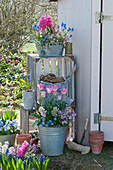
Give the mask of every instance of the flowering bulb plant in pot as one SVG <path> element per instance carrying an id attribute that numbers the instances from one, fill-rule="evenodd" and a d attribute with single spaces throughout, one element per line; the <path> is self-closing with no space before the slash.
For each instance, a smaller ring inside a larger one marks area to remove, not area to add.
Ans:
<path id="1" fill-rule="evenodd" d="M 6 141 L 9 141 L 9 144 L 10 146 L 14 145 L 15 141 L 15 137 L 18 130 L 18 126 L 16 118 L 17 118 L 17 114 L 13 113 L 12 115 L 9 110 L 8 111 L 7 110 L 1 119 L 0 117 L 0 142 L 3 143 Z"/>
<path id="2" fill-rule="evenodd" d="M 49 15 L 43 16 L 45 15 L 42 15 L 39 20 L 39 22 L 38 24 L 35 22 L 32 27 L 33 29 L 33 34 L 30 34 L 30 36 L 32 36 L 35 41 L 36 45 L 39 55 L 40 56 L 61 56 L 62 54 L 64 45 L 68 42 L 70 37 L 72 37 L 72 31 L 74 31 L 74 28 L 71 29 L 70 26 L 68 29 L 66 25 L 66 24 L 62 22 L 61 26 L 59 25 L 55 26 L 52 22 L 51 17 Z"/>
<path id="3" fill-rule="evenodd" d="M 44 155 L 40 154 L 38 154 L 38 149 L 39 151 L 38 145 L 32 145 L 30 144 L 26 141 L 25 140 L 21 146 L 19 146 L 9 147 L 9 144 L 6 140 L 5 144 L 0 143 L 0 168 L 6 170 L 4 169 L 10 170 L 14 169 L 19 170 L 30 170 L 37 169 L 41 170 L 42 169 L 47 170 L 47 166 L 49 161 L 49 159 L 44 157 Z"/>
<path id="4" fill-rule="evenodd" d="M 40 93 L 41 95 L 38 106 L 37 107 L 36 113 L 33 113 L 33 117 L 34 116 L 37 118 L 34 123 L 33 126 L 38 125 L 39 127 L 39 134 L 42 150 L 42 152 L 46 155 L 54 156 L 57 155 L 61 155 L 63 152 L 64 141 L 66 132 L 66 128 L 69 126 L 72 121 L 74 116 L 76 115 L 74 111 L 71 107 L 67 106 L 65 101 L 64 100 L 64 96 L 67 92 L 67 90 L 66 88 L 62 88 L 60 89 L 62 94 L 63 94 L 63 98 L 61 101 L 61 95 L 57 95 L 58 101 L 55 98 L 55 97 L 57 93 L 58 86 L 57 85 L 53 85 L 46 87 L 46 91 L 43 91 L 44 85 L 45 84 L 40 84 Z M 46 93 L 50 94 L 49 95 L 49 100 L 45 98 Z M 53 96 L 52 101 L 51 99 L 51 95 Z"/>
<path id="5" fill-rule="evenodd" d="M 23 75 L 23 79 L 20 79 L 20 80 L 22 83 L 23 89 L 22 94 L 24 106 L 24 109 L 28 110 L 32 110 L 34 105 L 34 99 L 35 97 L 34 92 L 32 88 L 34 82 L 31 82 L 30 78 L 30 74 L 26 75 Z"/>

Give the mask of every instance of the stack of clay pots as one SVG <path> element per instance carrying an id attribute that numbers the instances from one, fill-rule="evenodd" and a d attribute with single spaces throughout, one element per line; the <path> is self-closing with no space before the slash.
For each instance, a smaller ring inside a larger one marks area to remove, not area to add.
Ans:
<path id="1" fill-rule="evenodd" d="M 89 141 L 90 147 L 92 151 L 92 153 L 96 154 L 100 154 L 103 146 L 104 140 L 104 132 L 100 131 L 90 131 L 89 134 Z"/>

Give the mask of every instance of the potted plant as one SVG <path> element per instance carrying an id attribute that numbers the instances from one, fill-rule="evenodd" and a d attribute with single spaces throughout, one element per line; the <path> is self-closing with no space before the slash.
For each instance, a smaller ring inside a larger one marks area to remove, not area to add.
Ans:
<path id="1" fill-rule="evenodd" d="M 33 30 L 33 34 L 30 34 L 30 36 L 32 36 L 35 41 L 38 52 L 40 57 L 54 56 L 57 57 L 62 55 L 64 45 L 68 42 L 70 37 L 72 37 L 72 36 L 71 32 L 75 29 L 73 27 L 71 30 L 70 26 L 68 29 L 65 23 L 64 25 L 63 21 L 60 28 L 60 25 L 56 26 L 53 24 L 49 15 L 44 16 L 43 14 L 40 18 L 38 25 L 35 21 L 35 24 L 32 26 Z"/>
<path id="2" fill-rule="evenodd" d="M 9 141 L 9 145 L 12 146 L 14 146 L 16 133 L 17 133 L 18 129 L 17 129 L 18 127 L 16 117 L 17 119 L 17 114 L 13 113 L 11 114 L 9 110 L 8 111 L 7 110 L 1 119 L 0 117 L 0 141 L 2 144 L 6 141 Z"/>
<path id="3" fill-rule="evenodd" d="M 31 137 L 31 143 L 34 144 L 38 144 L 39 139 L 38 135 L 39 135 L 38 131 L 35 131 L 30 133 Z"/>
<path id="4" fill-rule="evenodd" d="M 55 97 L 57 93 L 58 86 L 57 85 L 53 85 L 46 87 L 46 91 L 43 91 L 44 85 L 41 84 L 39 87 L 41 86 L 41 96 L 39 101 L 39 105 L 37 107 L 36 113 L 33 113 L 34 116 L 38 118 L 34 122 L 33 126 L 38 125 L 39 127 L 39 136 L 42 149 L 42 153 L 45 155 L 55 156 L 56 155 L 60 155 L 63 153 L 63 149 L 66 131 L 66 130 L 70 123 L 73 119 L 73 116 L 75 116 L 75 112 L 70 108 L 72 107 L 66 107 L 66 103 L 64 101 L 64 96 L 67 92 L 67 89 L 65 88 L 61 88 L 60 90 L 63 95 L 62 101 L 61 99 L 61 95 L 57 95 L 58 101 L 55 98 Z M 49 95 L 49 100 L 45 98 L 46 94 L 47 92 Z M 53 95 L 52 101 L 51 99 L 51 95 Z"/>
<path id="5" fill-rule="evenodd" d="M 49 159 L 44 157 L 45 156 L 41 154 L 37 155 L 38 153 L 38 146 L 34 144 L 34 145 L 29 144 L 27 141 L 24 141 L 22 145 L 20 146 L 9 147 L 9 143 L 7 141 L 3 146 L 0 142 L 0 168 L 4 170 L 6 169 L 9 170 L 15 169 L 16 170 L 36 170 L 34 169 L 43 170 L 41 169 L 47 170 L 47 166 L 49 161 Z"/>
<path id="6" fill-rule="evenodd" d="M 23 75 L 23 78 L 25 79 L 20 79 L 20 80 L 22 83 L 23 88 L 22 95 L 23 99 L 24 109 L 28 110 L 32 110 L 34 105 L 34 101 L 35 97 L 34 92 L 32 88 L 33 82 L 31 82 L 30 78 L 30 74 L 26 75 Z"/>

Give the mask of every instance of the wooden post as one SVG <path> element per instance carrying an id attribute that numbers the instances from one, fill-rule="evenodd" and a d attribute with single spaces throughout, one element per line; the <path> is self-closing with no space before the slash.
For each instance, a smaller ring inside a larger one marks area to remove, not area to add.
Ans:
<path id="1" fill-rule="evenodd" d="M 28 134 L 29 132 L 29 115 L 33 112 L 35 111 L 35 107 L 33 110 L 26 110 L 25 111 L 24 106 L 22 103 L 20 106 L 20 133 L 23 134 Z"/>

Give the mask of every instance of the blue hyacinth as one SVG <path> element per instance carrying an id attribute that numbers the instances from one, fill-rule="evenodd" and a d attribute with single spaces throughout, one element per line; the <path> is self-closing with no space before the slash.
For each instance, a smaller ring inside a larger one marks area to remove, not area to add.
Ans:
<path id="1" fill-rule="evenodd" d="M 60 26 L 58 24 L 57 26 L 58 30 Z"/>
<path id="2" fill-rule="evenodd" d="M 28 74 L 27 76 L 28 80 L 30 78 L 30 74 Z"/>
<path id="3" fill-rule="evenodd" d="M 41 166 L 45 160 L 45 158 L 43 154 L 40 155 L 40 158 Z"/>
<path id="4" fill-rule="evenodd" d="M 64 23 L 62 21 L 61 27 L 65 26 L 64 25 Z"/>
<path id="5" fill-rule="evenodd" d="M 55 122 L 57 119 L 58 118 L 54 118 Z"/>
<path id="6" fill-rule="evenodd" d="M 4 123 L 3 122 L 1 118 L 0 120 L 0 127 L 2 127 Z"/>
<path id="7" fill-rule="evenodd" d="M 58 111 L 59 116 L 61 113 L 61 111 Z"/>
<path id="8" fill-rule="evenodd" d="M 70 26 L 67 31 L 70 32 L 68 31 L 72 31 L 71 30 Z"/>
<path id="9" fill-rule="evenodd" d="M 27 77 L 25 76 L 27 75 L 23 75 L 23 78 Z"/>
<path id="10" fill-rule="evenodd" d="M 34 36 L 34 34 L 30 34 L 30 36 Z"/>

